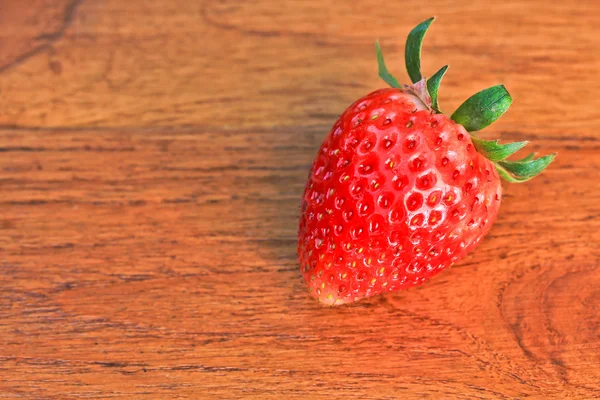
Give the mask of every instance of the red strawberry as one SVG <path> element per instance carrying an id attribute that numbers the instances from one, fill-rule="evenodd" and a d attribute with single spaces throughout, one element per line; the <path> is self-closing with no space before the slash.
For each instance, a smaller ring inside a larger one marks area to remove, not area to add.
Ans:
<path id="1" fill-rule="evenodd" d="M 414 85 L 401 87 L 393 76 L 388 73 L 377 45 L 380 75 L 392 88 L 378 90 L 358 100 L 344 112 L 325 139 L 314 162 L 304 194 L 300 221 L 298 251 L 302 272 L 312 294 L 322 302 L 331 305 L 352 302 L 363 298 L 420 284 L 469 253 L 489 231 L 498 213 L 501 195 L 500 175 L 511 182 L 522 182 L 538 174 L 553 160 L 554 154 L 536 159 L 529 156 L 519 161 L 506 161 L 507 157 L 525 146 L 526 142 L 504 144 L 478 139 L 469 133 L 484 128 L 505 112 L 511 103 L 510 96 L 503 86 L 490 87 L 468 99 L 450 118 L 439 111 L 436 95 L 447 66 L 427 80 L 421 77 L 419 56 L 423 37 L 432 19 L 418 25 L 409 35 L 406 46 L 407 68 Z"/>

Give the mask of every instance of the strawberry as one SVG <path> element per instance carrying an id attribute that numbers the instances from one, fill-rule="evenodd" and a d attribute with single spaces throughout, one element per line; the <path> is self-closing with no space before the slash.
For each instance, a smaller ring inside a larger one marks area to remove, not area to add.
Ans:
<path id="1" fill-rule="evenodd" d="M 511 182 L 523 182 L 540 173 L 554 158 L 554 154 L 535 159 L 531 155 L 516 162 L 506 158 L 525 146 L 527 142 L 502 144 L 481 139 L 472 134 L 492 123 L 506 111 L 513 100 L 502 85 L 483 90 L 466 100 L 450 118 L 440 111 L 437 98 L 439 86 L 448 66 L 441 69 L 428 80 L 421 76 L 420 57 L 422 40 L 433 18 L 420 24 L 409 34 L 406 45 L 406 66 L 413 85 L 403 86 L 387 71 L 379 45 L 376 44 L 380 76 L 392 87 L 375 91 L 358 100 L 345 110 L 325 139 L 313 164 L 304 193 L 299 228 L 298 254 L 302 272 L 311 294 L 325 304 L 336 305 L 421 284 L 462 258 L 475 248 L 490 229 L 498 213 L 501 199 L 500 176 Z"/>

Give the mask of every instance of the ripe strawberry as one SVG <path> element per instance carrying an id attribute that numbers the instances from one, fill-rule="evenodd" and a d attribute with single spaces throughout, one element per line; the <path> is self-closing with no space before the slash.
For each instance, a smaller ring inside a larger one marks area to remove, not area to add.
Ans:
<path id="1" fill-rule="evenodd" d="M 304 194 L 299 229 L 298 253 L 302 271 L 311 293 L 326 305 L 343 304 L 385 292 L 395 291 L 420 284 L 469 253 L 489 231 L 497 215 L 501 197 L 500 176 L 511 182 L 522 182 L 540 173 L 553 159 L 554 155 L 533 159 L 531 155 L 519 161 L 506 161 L 507 157 L 525 146 L 526 142 L 504 144 L 479 139 L 469 133 L 486 127 L 506 111 L 513 100 L 503 86 L 489 88 L 471 97 L 449 118 L 439 110 L 437 99 L 438 88 L 447 66 L 427 80 L 420 76 L 420 53 L 422 40 L 432 18 L 416 26 L 409 35 L 406 46 L 406 65 L 414 86 L 401 86 L 387 71 L 378 44 L 377 49 L 380 76 L 393 88 L 380 89 L 358 100 L 346 109 L 325 139 L 313 164 Z"/>

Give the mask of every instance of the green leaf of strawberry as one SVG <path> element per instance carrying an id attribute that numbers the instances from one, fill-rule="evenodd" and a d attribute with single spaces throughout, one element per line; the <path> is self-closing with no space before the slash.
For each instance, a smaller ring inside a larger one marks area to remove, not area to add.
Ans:
<path id="1" fill-rule="evenodd" d="M 554 154 L 550 154 L 537 159 L 530 159 L 529 156 L 520 161 L 499 161 L 496 165 L 503 178 L 512 183 L 519 183 L 527 181 L 533 178 L 543 171 L 554 159 L 556 155 Z"/>
<path id="2" fill-rule="evenodd" d="M 406 42 L 405 51 L 405 59 L 407 71 L 412 82 L 415 83 L 419 81 L 423 78 L 421 74 L 421 50 L 424 37 L 429 27 L 435 18 L 433 17 L 417 25 L 409 34 Z"/>
<path id="3" fill-rule="evenodd" d="M 528 156 L 527 156 L 520 160 L 521 161 L 527 161 L 532 160 L 535 156 L 535 152 L 530 153 Z"/>
<path id="4" fill-rule="evenodd" d="M 395 77 L 390 74 L 387 69 L 380 46 L 379 42 L 376 42 L 376 52 L 378 63 L 379 76 L 387 83 L 392 87 L 399 88 L 402 86 L 398 82 Z"/>
<path id="5" fill-rule="evenodd" d="M 497 140 L 492 141 L 488 141 L 472 137 L 472 140 L 477 150 L 478 151 L 491 161 L 499 161 L 504 160 L 511 155 L 515 153 L 522 148 L 527 145 L 527 141 L 520 142 L 516 142 L 505 144 L 499 144 Z"/>
<path id="6" fill-rule="evenodd" d="M 512 103 L 512 98 L 506 89 L 502 84 L 480 91 L 468 99 L 452 114 L 451 119 L 464 126 L 467 131 L 471 132 L 480 130 L 488 126 L 506 112 Z"/>
<path id="7" fill-rule="evenodd" d="M 448 68 L 448 64 L 434 74 L 427 82 L 427 87 L 431 97 L 432 101 L 432 107 L 436 112 L 441 113 L 438 102 L 438 93 L 441 81 L 446 72 Z"/>

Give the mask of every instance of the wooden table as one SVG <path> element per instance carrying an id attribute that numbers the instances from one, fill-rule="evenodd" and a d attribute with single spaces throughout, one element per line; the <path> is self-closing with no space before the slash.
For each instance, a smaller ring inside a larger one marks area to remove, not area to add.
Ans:
<path id="1" fill-rule="evenodd" d="M 588 399 L 600 396 L 600 110 L 597 103 L 600 91 L 600 4 L 595 1 L 561 2 L 509 0 L 491 6 L 487 0 L 437 1 L 422 3 L 359 1 L 223 1 L 11 0 L 0 3 L 0 399 L 258 399 L 567 398 Z M 355 99 L 383 85 L 376 75 L 373 40 L 380 38 L 391 69 L 404 81 L 403 42 L 413 25 L 434 14 L 439 16 L 425 39 L 423 69 L 429 75 L 446 62 L 452 65 L 440 91 L 442 108 L 451 111 L 476 90 L 504 82 L 515 98 L 511 110 L 484 133 L 485 138 L 531 139 L 530 149 L 560 154 L 543 176 L 523 185 L 506 185 L 499 220 L 475 252 L 422 287 L 337 308 L 322 307 L 309 296 L 301 280 L 295 252 L 300 197 L 313 156 L 335 118 Z"/>

